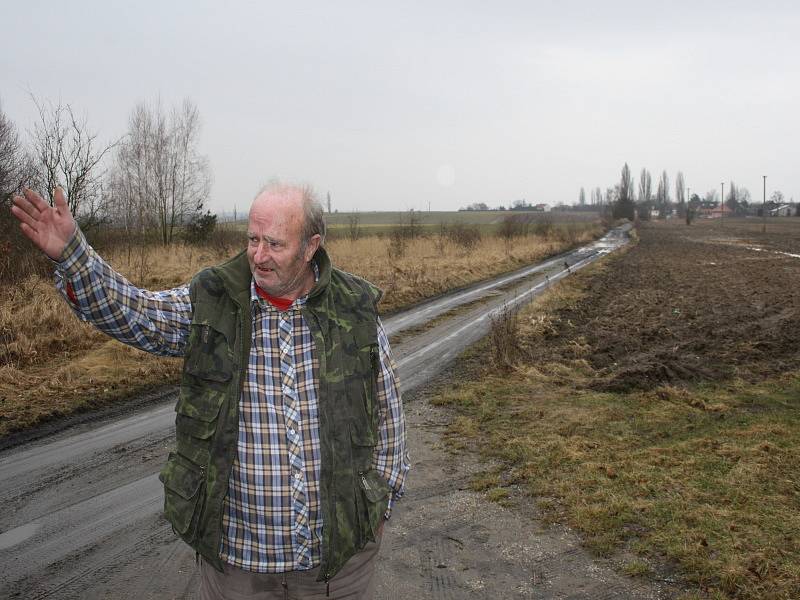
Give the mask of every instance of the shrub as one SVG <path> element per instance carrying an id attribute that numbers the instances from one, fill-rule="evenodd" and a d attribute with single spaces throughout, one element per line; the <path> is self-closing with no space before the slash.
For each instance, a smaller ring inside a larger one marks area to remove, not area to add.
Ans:
<path id="1" fill-rule="evenodd" d="M 389 244 L 387 248 L 387 252 L 390 259 L 397 259 L 401 258 L 405 255 L 407 244 L 407 233 L 402 226 L 391 230 Z"/>
<path id="2" fill-rule="evenodd" d="M 554 227 L 551 218 L 542 218 L 536 222 L 533 228 L 533 233 L 538 236 L 547 237 L 552 231 Z"/>
<path id="3" fill-rule="evenodd" d="M 185 241 L 192 244 L 200 244 L 209 241 L 216 228 L 217 222 L 217 216 L 209 211 L 205 213 L 199 213 L 195 214 L 187 225 L 184 234 Z"/>
<path id="4" fill-rule="evenodd" d="M 502 221 L 496 233 L 502 238 L 508 242 L 512 240 L 513 238 L 522 236 L 527 233 L 528 223 L 521 215 L 508 215 Z"/>
<path id="5" fill-rule="evenodd" d="M 500 311 L 490 318 L 489 343 L 493 365 L 500 370 L 507 371 L 512 370 L 520 358 L 520 346 L 519 323 L 517 311 L 505 305 Z"/>
<path id="6" fill-rule="evenodd" d="M 10 202 L 0 205 L 0 282 L 11 284 L 17 283 L 33 275 L 48 277 L 52 271 L 52 265 L 45 255 L 28 240 L 21 231 L 16 218 L 11 215 Z"/>
<path id="7" fill-rule="evenodd" d="M 476 225 L 469 226 L 462 223 L 455 223 L 448 229 L 448 238 L 453 244 L 463 249 L 468 250 L 472 249 L 481 241 L 481 233 Z"/>
<path id="8" fill-rule="evenodd" d="M 348 216 L 348 238 L 352 241 L 358 240 L 361 236 L 360 219 L 358 214 L 352 214 Z"/>

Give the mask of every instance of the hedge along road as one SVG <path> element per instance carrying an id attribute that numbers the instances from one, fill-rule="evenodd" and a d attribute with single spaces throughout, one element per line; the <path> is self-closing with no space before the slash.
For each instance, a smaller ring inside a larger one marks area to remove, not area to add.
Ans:
<path id="1" fill-rule="evenodd" d="M 0 501 L 5 508 L 0 517 L 0 597 L 30 598 L 156 598 L 193 597 L 196 583 L 193 551 L 176 539 L 161 514 L 162 488 L 156 476 L 174 440 L 174 394 L 166 402 L 106 424 L 90 422 L 39 441 L 6 450 L 0 455 Z M 435 449 L 436 435 L 429 430 L 431 414 L 412 401 L 406 406 L 413 470 L 409 477 L 407 498 L 400 503 L 387 531 L 382 549 L 380 597 L 455 598 L 479 594 L 485 584 L 486 597 L 496 597 L 498 589 L 492 582 L 489 571 L 497 569 L 503 554 L 508 573 L 513 573 L 532 557 L 506 555 L 514 540 L 498 541 L 490 524 L 480 517 L 502 509 L 495 506 L 476 508 L 477 496 L 458 489 L 469 469 L 452 465 L 447 473 L 442 472 L 444 453 Z M 491 314 L 528 301 L 552 283 L 627 243 L 627 227 L 615 229 L 597 242 L 541 263 L 424 303 L 383 320 L 390 337 L 416 328 L 393 345 L 403 393 L 408 397 L 442 371 L 464 349 L 487 333 Z M 619 578 L 583 557 L 587 577 L 569 578 L 581 590 L 596 589 L 590 597 L 615 597 Z M 540 560 L 523 575 L 510 575 L 523 597 L 532 589 L 542 598 L 542 590 L 557 579 L 545 574 Z M 474 544 L 475 567 L 463 567 L 464 579 L 449 575 L 446 556 L 460 555 L 463 564 L 469 564 L 470 544 L 451 534 L 466 527 L 460 535 Z M 578 546 L 560 539 L 545 542 L 548 548 L 565 548 L 574 555 Z M 495 543 L 496 560 L 485 545 Z M 618 597 L 635 597 L 631 588 Z M 450 533 L 438 530 L 449 521 Z M 453 502 L 460 503 L 459 512 L 453 513 Z M 562 585 L 552 587 L 559 598 Z"/>

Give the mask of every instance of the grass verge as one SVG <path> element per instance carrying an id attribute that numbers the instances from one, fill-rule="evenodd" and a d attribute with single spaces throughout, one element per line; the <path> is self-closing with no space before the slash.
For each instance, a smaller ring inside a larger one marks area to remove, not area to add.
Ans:
<path id="1" fill-rule="evenodd" d="M 630 575 L 648 577 L 653 565 L 675 565 L 696 590 L 691 598 L 800 598 L 800 462 L 800 372 L 786 372 L 755 382 L 735 378 L 715 381 L 659 383 L 648 389 L 609 393 L 592 388 L 598 373 L 582 328 L 592 323 L 559 322 L 558 314 L 591 304 L 595 317 L 619 299 L 596 293 L 627 264 L 623 257 L 615 257 L 560 284 L 544 298 L 518 315 L 518 325 L 499 329 L 499 338 L 519 345 L 523 355 L 509 368 L 509 355 L 498 352 L 488 340 L 473 348 L 463 359 L 477 375 L 475 380 L 459 383 L 433 401 L 457 410 L 448 439 L 455 448 L 473 447 L 497 465 L 474 479 L 473 487 L 504 503 L 509 499 L 501 490 L 522 489 L 548 519 L 567 524 L 580 532 L 588 548 L 601 555 L 612 556 L 622 551 L 637 557 L 622 569 Z M 531 361 L 537 347 L 556 344 L 544 360 Z M 495 356 L 493 366 L 486 367 L 486 356 Z"/>

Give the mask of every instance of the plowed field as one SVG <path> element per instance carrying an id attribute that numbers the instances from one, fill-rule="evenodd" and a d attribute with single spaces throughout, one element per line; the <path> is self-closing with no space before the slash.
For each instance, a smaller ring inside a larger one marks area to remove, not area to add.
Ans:
<path id="1" fill-rule="evenodd" d="M 800 221 L 770 222 L 764 235 L 759 221 L 700 222 L 689 227 L 677 224 L 644 224 L 638 247 L 621 258 L 612 277 L 593 278 L 587 282 L 592 300 L 560 309 L 548 334 L 549 342 L 534 349 L 534 359 L 553 360 L 566 346 L 557 342 L 579 339 L 593 350 L 585 357 L 599 373 L 591 386 L 608 391 L 646 390 L 660 385 L 737 377 L 750 381 L 800 367 Z"/>

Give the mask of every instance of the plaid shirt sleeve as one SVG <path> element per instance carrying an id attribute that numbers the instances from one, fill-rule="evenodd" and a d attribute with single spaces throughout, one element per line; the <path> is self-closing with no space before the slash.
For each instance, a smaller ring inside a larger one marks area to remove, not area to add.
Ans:
<path id="1" fill-rule="evenodd" d="M 164 356 L 182 356 L 188 335 L 192 312 L 188 286 L 163 291 L 153 292 L 137 288 L 113 269 L 91 248 L 80 230 L 76 228 L 76 233 L 56 262 L 55 279 L 57 288 L 80 319 L 91 323 L 101 331 L 122 342 L 148 352 Z"/>
<path id="2" fill-rule="evenodd" d="M 373 467 L 386 479 L 393 491 L 386 517 L 388 518 L 393 503 L 403 495 L 405 477 L 410 468 L 410 463 L 406 447 L 405 424 L 401 398 L 396 373 L 397 368 L 392 355 L 388 339 L 380 319 L 378 319 L 377 335 L 381 370 L 378 379 L 378 391 L 379 421 L 378 442 L 373 459 Z"/>

